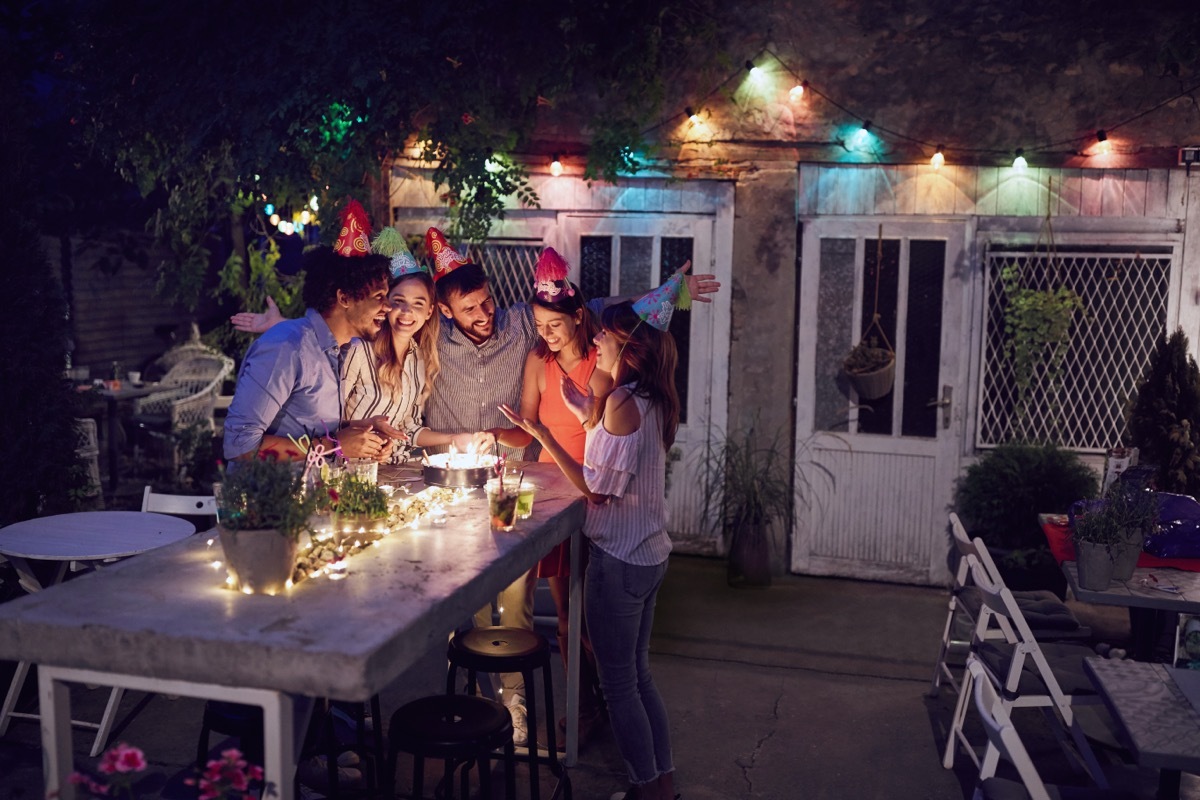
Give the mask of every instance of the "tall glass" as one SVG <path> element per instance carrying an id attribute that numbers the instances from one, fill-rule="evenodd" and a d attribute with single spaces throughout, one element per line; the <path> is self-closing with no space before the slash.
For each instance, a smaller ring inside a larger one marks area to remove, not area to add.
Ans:
<path id="1" fill-rule="evenodd" d="M 488 481 L 485 488 L 488 500 L 489 517 L 492 530 L 511 531 L 515 524 L 518 499 L 518 487 L 516 483 L 503 482 L 493 479 Z"/>

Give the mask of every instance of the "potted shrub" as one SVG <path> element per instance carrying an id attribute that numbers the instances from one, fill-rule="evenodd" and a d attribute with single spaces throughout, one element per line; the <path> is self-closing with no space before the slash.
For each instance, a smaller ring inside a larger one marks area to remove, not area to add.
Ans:
<path id="1" fill-rule="evenodd" d="M 876 339 L 872 337 L 862 340 L 853 347 L 842 363 L 843 373 L 861 400 L 875 400 L 883 397 L 892 391 L 895 375 L 895 353 L 889 348 L 879 347 Z"/>
<path id="2" fill-rule="evenodd" d="M 1159 341 L 1142 374 L 1127 420 L 1128 444 L 1138 448 L 1140 463 L 1155 466 L 1154 487 L 1162 492 L 1200 496 L 1200 370 L 1189 352 L 1188 340 L 1181 328 L 1169 337 Z"/>
<path id="3" fill-rule="evenodd" d="M 1037 517 L 1039 513 L 1066 514 L 1076 500 L 1097 497 L 1098 476 L 1072 452 L 1050 445 L 1013 444 L 998 446 L 968 468 L 955 487 L 954 507 L 970 534 L 982 538 L 997 563 L 1008 586 L 1015 591 L 1022 590 L 1048 589 L 1063 597 L 1066 589 L 1065 578 L 1051 554 Z"/>
<path id="4" fill-rule="evenodd" d="M 329 495 L 332 499 L 333 525 L 339 544 L 346 539 L 357 539 L 361 541 L 377 538 L 385 530 L 388 513 L 388 498 L 385 492 L 367 478 L 348 472 L 343 474 L 330 486 Z"/>
<path id="5" fill-rule="evenodd" d="M 793 489 L 787 452 L 781 448 L 779 434 L 767 446 L 757 443 L 751 428 L 743 433 L 726 435 L 723 440 L 710 444 L 703 465 L 706 493 L 705 519 L 710 519 L 729 544 L 727 574 L 729 585 L 736 587 L 766 587 L 770 585 L 772 542 L 770 527 L 772 520 L 790 524 L 792 516 Z"/>
<path id="6" fill-rule="evenodd" d="M 309 530 L 308 521 L 316 506 L 315 495 L 304 491 L 302 462 L 280 460 L 274 451 L 261 451 L 256 459 L 233 462 L 221 469 L 222 482 L 214 485 L 217 507 L 219 537 L 225 554 L 225 563 L 237 589 L 249 593 L 276 594 L 290 582 L 296 563 L 296 553 L 301 535 Z"/>
<path id="7" fill-rule="evenodd" d="M 1158 523 L 1159 507 L 1158 496 L 1137 481 L 1118 481 L 1111 486 L 1101 501 L 1077 504 L 1073 513 L 1072 537 L 1076 545 L 1082 588 L 1098 588 L 1093 585 L 1083 585 L 1084 557 L 1078 544 L 1083 543 L 1088 558 L 1100 559 L 1100 549 L 1111 564 L 1108 577 L 1100 588 L 1106 588 L 1110 580 L 1126 581 L 1131 579 L 1146 536 L 1153 532 Z M 1103 564 L 1091 568 L 1103 572 Z"/>

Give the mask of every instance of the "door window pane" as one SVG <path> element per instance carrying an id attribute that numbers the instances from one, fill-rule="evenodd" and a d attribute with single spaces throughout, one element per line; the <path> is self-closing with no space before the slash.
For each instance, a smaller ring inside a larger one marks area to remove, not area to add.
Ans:
<path id="1" fill-rule="evenodd" d="M 910 241 L 906 335 L 903 349 L 904 367 L 903 404 L 901 432 L 905 436 L 936 437 L 942 409 L 927 405 L 932 400 L 940 400 L 939 372 L 945 249 L 944 241 Z"/>
<path id="2" fill-rule="evenodd" d="M 581 236 L 580 289 L 588 300 L 611 296 L 612 245 L 612 236 Z"/>
<path id="3" fill-rule="evenodd" d="M 895 239 L 869 239 L 865 242 L 863 294 L 861 300 L 861 338 L 876 339 L 876 346 L 885 347 L 896 342 L 897 305 L 900 259 L 900 241 Z M 893 427 L 893 412 L 895 393 L 894 387 L 892 392 L 876 400 L 860 402 L 858 430 L 864 433 L 891 434 Z M 876 311 L 879 315 L 878 327 L 873 325 L 873 316 Z"/>
<path id="4" fill-rule="evenodd" d="M 653 243 L 653 237 L 637 236 L 620 236 L 619 274 L 619 289 L 617 295 L 626 297 L 641 294 L 651 289 L 651 274 Z"/>
<path id="5" fill-rule="evenodd" d="M 841 370 L 842 363 L 851 341 L 852 301 L 854 290 L 856 241 L 851 238 L 821 238 L 819 245 L 819 273 L 817 307 L 817 342 L 813 390 L 816 429 L 830 431 L 846 431 L 847 400 L 850 390 Z"/>

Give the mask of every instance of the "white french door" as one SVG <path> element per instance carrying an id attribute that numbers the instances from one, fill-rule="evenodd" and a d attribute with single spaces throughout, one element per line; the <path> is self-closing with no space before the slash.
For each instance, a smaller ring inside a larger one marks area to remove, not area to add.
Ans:
<path id="1" fill-rule="evenodd" d="M 694 272 L 713 272 L 726 287 L 730 286 L 729 262 L 713 258 L 715 217 L 706 215 L 606 214 L 560 214 L 556 246 L 572 266 L 572 277 L 588 297 L 609 296 L 632 297 L 659 285 L 687 260 L 692 260 Z M 691 312 L 675 312 L 670 326 L 681 356 L 676 382 L 681 401 L 681 424 L 669 458 L 668 504 L 671 536 L 682 551 L 715 552 L 719 547 L 718 534 L 700 518 L 703 488 L 697 477 L 698 463 L 711 430 L 724 430 L 727 413 L 729 330 L 728 287 L 711 304 L 695 303 Z"/>
<path id="2" fill-rule="evenodd" d="M 970 272 L 966 249 L 968 222 L 874 220 L 816 219 L 803 225 L 799 332 L 796 458 L 798 473 L 791 569 L 797 572 L 937 584 L 946 578 L 946 516 L 960 464 L 968 399 Z M 896 352 L 896 378 L 891 393 L 877 400 L 859 400 L 841 373 L 841 360 L 867 330 L 878 339 L 890 343 Z M 879 327 L 871 328 L 874 314 L 879 313 Z"/>

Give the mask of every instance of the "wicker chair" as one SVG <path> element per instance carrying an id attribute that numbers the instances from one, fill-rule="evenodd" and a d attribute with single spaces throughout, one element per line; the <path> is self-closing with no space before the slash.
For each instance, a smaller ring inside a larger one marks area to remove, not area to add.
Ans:
<path id="1" fill-rule="evenodd" d="M 177 361 L 162 379 L 160 390 L 134 401 L 133 419 L 138 429 L 152 439 L 171 442 L 172 467 L 176 472 L 180 467 L 179 449 L 174 443 L 174 436 L 196 425 L 210 432 L 214 430 L 213 415 L 215 401 L 225 379 L 233 370 L 234 360 L 205 347 L 202 353 Z M 190 343 L 175 349 L 193 348 Z"/>

